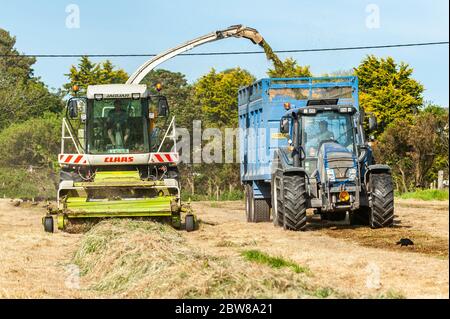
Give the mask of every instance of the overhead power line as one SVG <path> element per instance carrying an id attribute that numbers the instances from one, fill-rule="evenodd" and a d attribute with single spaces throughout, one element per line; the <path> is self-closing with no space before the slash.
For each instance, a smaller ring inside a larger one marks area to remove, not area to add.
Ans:
<path id="1" fill-rule="evenodd" d="M 400 48 L 405 47 L 418 47 L 425 46 L 448 45 L 450 41 L 442 41 L 438 42 L 409 43 L 405 44 L 394 44 L 382 45 L 364 46 L 342 47 L 306 49 L 278 50 L 274 50 L 275 53 L 296 53 L 315 52 L 338 51 L 363 50 L 368 49 Z M 33 54 L 13 55 L 1 54 L 0 58 L 28 57 L 43 58 L 79 58 L 84 56 L 88 57 L 97 58 L 130 57 L 152 57 L 157 55 L 155 54 Z M 233 51 L 229 52 L 211 52 L 189 53 L 180 54 L 180 56 L 207 56 L 230 55 L 243 55 L 264 54 L 264 51 Z"/>

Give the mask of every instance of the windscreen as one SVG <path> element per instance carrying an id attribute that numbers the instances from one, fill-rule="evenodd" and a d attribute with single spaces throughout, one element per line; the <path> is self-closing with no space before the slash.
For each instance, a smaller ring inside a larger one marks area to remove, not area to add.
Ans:
<path id="1" fill-rule="evenodd" d="M 320 112 L 313 116 L 302 116 L 302 145 L 305 145 L 306 157 L 316 157 L 321 142 L 328 141 L 335 141 L 348 149 L 349 151 L 354 152 L 354 142 L 353 127 L 350 115 L 336 112 Z"/>
<path id="2" fill-rule="evenodd" d="M 354 153 L 356 152 L 355 147 L 352 120 L 351 115 L 330 111 L 318 112 L 315 116 L 303 116 L 301 121 L 302 141 L 306 155 L 305 166 L 306 170 L 312 172 L 315 168 L 317 160 L 317 154 L 322 143 L 326 141 L 333 141 L 338 143 L 345 147 L 350 151 Z"/>
<path id="3" fill-rule="evenodd" d="M 93 100 L 89 109 L 88 122 L 88 153 L 95 154 L 122 153 L 143 153 L 148 152 L 148 140 L 146 132 L 146 100 L 119 99 Z"/>

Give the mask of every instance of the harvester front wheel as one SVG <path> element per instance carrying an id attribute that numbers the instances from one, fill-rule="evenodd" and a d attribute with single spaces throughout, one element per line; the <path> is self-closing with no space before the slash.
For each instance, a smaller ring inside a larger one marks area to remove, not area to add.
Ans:
<path id="1" fill-rule="evenodd" d="M 187 232 L 190 232 L 195 230 L 195 220 L 194 215 L 190 214 L 185 216 L 185 227 Z"/>
<path id="2" fill-rule="evenodd" d="M 306 182 L 304 174 L 293 175 L 283 175 L 283 195 L 284 217 L 284 221 L 283 225 L 285 229 L 297 231 L 305 230 L 307 217 L 306 215 L 307 201 Z"/>
<path id="3" fill-rule="evenodd" d="M 53 217 L 51 216 L 45 216 L 43 219 L 43 224 L 45 232 L 53 233 L 54 231 L 54 224 Z"/>

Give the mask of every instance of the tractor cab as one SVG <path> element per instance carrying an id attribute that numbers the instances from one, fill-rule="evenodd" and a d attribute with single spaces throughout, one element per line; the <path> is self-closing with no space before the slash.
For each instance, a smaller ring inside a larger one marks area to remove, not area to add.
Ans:
<path id="1" fill-rule="evenodd" d="M 291 137 L 288 148 L 293 150 L 287 153 L 291 158 L 292 166 L 302 167 L 310 178 L 312 185 L 311 189 L 316 198 L 321 198 L 317 190 L 330 195 L 322 198 L 320 204 L 325 210 L 348 209 L 355 209 L 359 207 L 359 194 L 358 190 L 360 186 L 358 155 L 359 145 L 363 144 L 363 135 L 357 124 L 359 115 L 356 108 L 351 105 L 338 104 L 336 100 L 309 100 L 306 107 L 289 110 L 281 120 L 280 125 L 281 132 L 287 134 Z"/>

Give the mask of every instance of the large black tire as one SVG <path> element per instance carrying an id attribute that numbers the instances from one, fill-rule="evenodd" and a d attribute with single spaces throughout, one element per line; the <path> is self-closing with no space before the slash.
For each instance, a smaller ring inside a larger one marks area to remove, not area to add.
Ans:
<path id="1" fill-rule="evenodd" d="M 191 232 L 195 230 L 195 219 L 193 215 L 186 215 L 185 218 L 185 227 L 187 232 Z"/>
<path id="2" fill-rule="evenodd" d="M 45 216 L 43 222 L 43 224 L 45 232 L 53 233 L 54 231 L 54 224 L 53 217 L 51 216 Z"/>
<path id="3" fill-rule="evenodd" d="M 278 175 L 273 174 L 271 182 L 271 190 L 272 212 L 272 220 L 275 226 L 284 226 L 283 203 L 282 192 L 281 187 L 281 183 L 280 179 Z"/>
<path id="4" fill-rule="evenodd" d="M 256 223 L 261 222 L 265 222 L 270 221 L 270 207 L 269 200 L 265 199 L 255 199 L 254 196 L 253 189 L 252 185 L 245 185 L 246 203 L 246 212 L 247 222 Z"/>
<path id="5" fill-rule="evenodd" d="M 254 199 L 254 218 L 253 222 L 269 222 L 270 220 L 270 200 L 266 199 Z"/>
<path id="6" fill-rule="evenodd" d="M 301 230 L 305 230 L 306 224 L 306 219 L 307 198 L 305 177 L 302 173 L 301 175 L 283 175 L 283 180 L 284 225 L 283 225 L 285 229 L 297 231 Z"/>
<path id="7" fill-rule="evenodd" d="M 394 216 L 394 193 L 392 177 L 389 173 L 377 173 L 369 175 L 369 188 L 371 199 L 371 204 L 370 225 L 373 228 L 381 228 L 393 226 Z"/>

